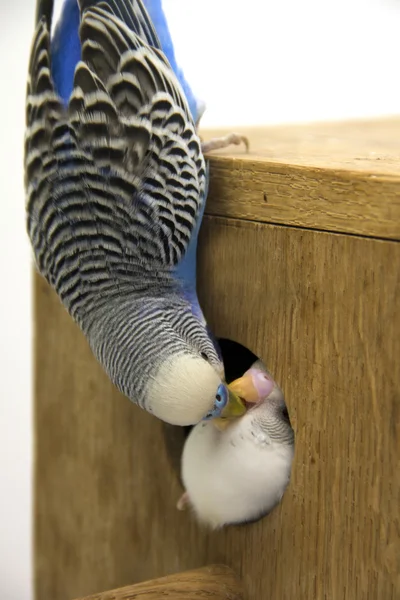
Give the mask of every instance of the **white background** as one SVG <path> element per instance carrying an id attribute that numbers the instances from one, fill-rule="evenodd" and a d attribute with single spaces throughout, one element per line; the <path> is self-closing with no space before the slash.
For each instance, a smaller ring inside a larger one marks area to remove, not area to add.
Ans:
<path id="1" fill-rule="evenodd" d="M 178 54 L 187 76 L 200 96 L 209 105 L 203 120 L 203 126 L 292 122 L 400 114 L 400 0 L 334 0 L 329 4 L 320 0 L 248 0 L 241 2 L 224 0 L 164 0 Z M 31 256 L 25 233 L 22 159 L 24 116 L 25 77 L 33 24 L 34 0 L 1 0 L 1 109 L 0 280 L 0 322 L 1 342 L 0 379 L 0 594 L 3 600 L 31 600 L 32 457 L 31 325 Z"/>

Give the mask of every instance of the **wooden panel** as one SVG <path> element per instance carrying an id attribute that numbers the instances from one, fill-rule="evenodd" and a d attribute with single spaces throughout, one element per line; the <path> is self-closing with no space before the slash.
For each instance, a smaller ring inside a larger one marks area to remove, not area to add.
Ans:
<path id="1" fill-rule="evenodd" d="M 217 333 L 244 343 L 263 358 L 284 388 L 296 437 L 296 451 L 292 481 L 280 506 L 260 523 L 209 533 L 199 528 L 189 513 L 176 512 L 175 503 L 181 491 L 178 477 L 166 449 L 162 424 L 130 403 L 114 389 L 93 358 L 84 339 L 45 282 L 36 278 L 36 596 L 38 600 L 65 600 L 214 563 L 226 563 L 242 578 L 247 600 L 319 600 L 398 599 L 400 592 L 399 504 L 400 500 L 399 464 L 400 316 L 400 247 L 399 243 L 206 217 L 201 237 L 199 276 L 205 310 Z"/>
<path id="2" fill-rule="evenodd" d="M 365 174 L 386 175 L 398 178 L 400 174 L 400 114 L 396 117 L 364 120 L 299 124 L 279 125 L 234 129 L 244 135 L 249 135 L 251 143 L 251 158 L 283 164 L 311 167 L 326 170 L 352 171 Z M 220 156 L 235 156 L 242 155 L 243 147 L 232 147 L 214 152 Z M 205 139 L 231 133 L 232 129 L 205 130 L 200 133 Z"/>
<path id="3" fill-rule="evenodd" d="M 144 600 L 196 600 L 207 598 L 215 600 L 243 600 L 240 582 L 231 569 L 223 566 L 211 566 L 161 578 L 138 584 L 85 597 L 79 600 L 133 600 L 139 597 Z"/>
<path id="4" fill-rule="evenodd" d="M 206 210 L 207 214 L 247 219 L 331 231 L 352 233 L 381 238 L 400 239 L 400 118 L 389 120 L 312 125 L 275 127 L 238 130 L 250 139 L 250 152 L 246 155 L 242 147 L 220 150 L 210 155 L 211 170 L 210 191 Z M 227 133 L 220 131 L 204 132 L 204 139 Z"/>

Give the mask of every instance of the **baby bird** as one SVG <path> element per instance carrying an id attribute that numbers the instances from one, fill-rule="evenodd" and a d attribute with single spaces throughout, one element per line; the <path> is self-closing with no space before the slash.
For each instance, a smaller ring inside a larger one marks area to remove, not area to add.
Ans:
<path id="1" fill-rule="evenodd" d="M 289 482 L 294 451 L 294 435 L 282 391 L 259 359 L 241 378 L 230 384 L 229 389 L 246 401 L 249 410 L 241 417 L 230 421 L 219 419 L 207 422 L 201 422 L 193 428 L 185 443 L 181 464 L 182 480 L 186 490 L 176 505 L 179 510 L 191 507 L 199 521 L 213 529 L 217 529 L 226 525 L 241 524 L 258 520 L 267 514 L 279 503 Z"/>

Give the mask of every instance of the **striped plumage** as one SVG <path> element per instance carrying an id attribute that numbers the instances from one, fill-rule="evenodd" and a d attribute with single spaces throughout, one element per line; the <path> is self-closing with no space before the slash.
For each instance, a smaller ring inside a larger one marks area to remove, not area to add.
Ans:
<path id="1" fill-rule="evenodd" d="M 38 16 L 29 66 L 25 160 L 27 200 L 27 225 L 38 269 L 56 291 L 67 309 L 83 330 L 95 354 L 117 386 L 133 401 L 167 421 L 180 424 L 194 424 L 208 413 L 217 414 L 221 408 L 221 393 L 226 403 L 226 388 L 222 383 L 223 367 L 197 302 L 195 260 L 197 236 L 206 197 L 207 175 L 199 138 L 183 91 L 160 47 L 157 36 L 141 1 L 119 0 L 79 0 L 81 60 L 77 62 L 73 80 L 56 88 L 54 81 L 60 82 L 68 71 L 68 54 L 59 41 L 50 40 L 52 1 L 39 0 Z M 69 87 L 73 93 L 63 98 L 61 90 Z"/>
<path id="2" fill-rule="evenodd" d="M 180 68 L 175 55 L 175 50 L 171 36 L 167 19 L 163 9 L 163 4 L 162 0 L 143 0 L 144 5 L 152 21 L 157 32 L 161 47 L 171 66 L 179 80 L 186 97 L 194 122 L 198 126 L 206 107 L 204 102 L 198 99 L 194 94 L 188 82 L 182 69 Z"/>

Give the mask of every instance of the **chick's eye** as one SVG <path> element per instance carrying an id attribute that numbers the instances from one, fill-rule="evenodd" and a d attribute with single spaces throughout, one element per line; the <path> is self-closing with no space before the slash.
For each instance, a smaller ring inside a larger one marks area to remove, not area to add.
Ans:
<path id="1" fill-rule="evenodd" d="M 285 406 L 282 411 L 282 415 L 284 420 L 290 425 L 290 419 L 288 411 L 286 406 Z"/>
<path id="2" fill-rule="evenodd" d="M 205 352 L 201 352 L 200 355 L 205 361 L 209 362 L 209 360 L 208 356 Z"/>

